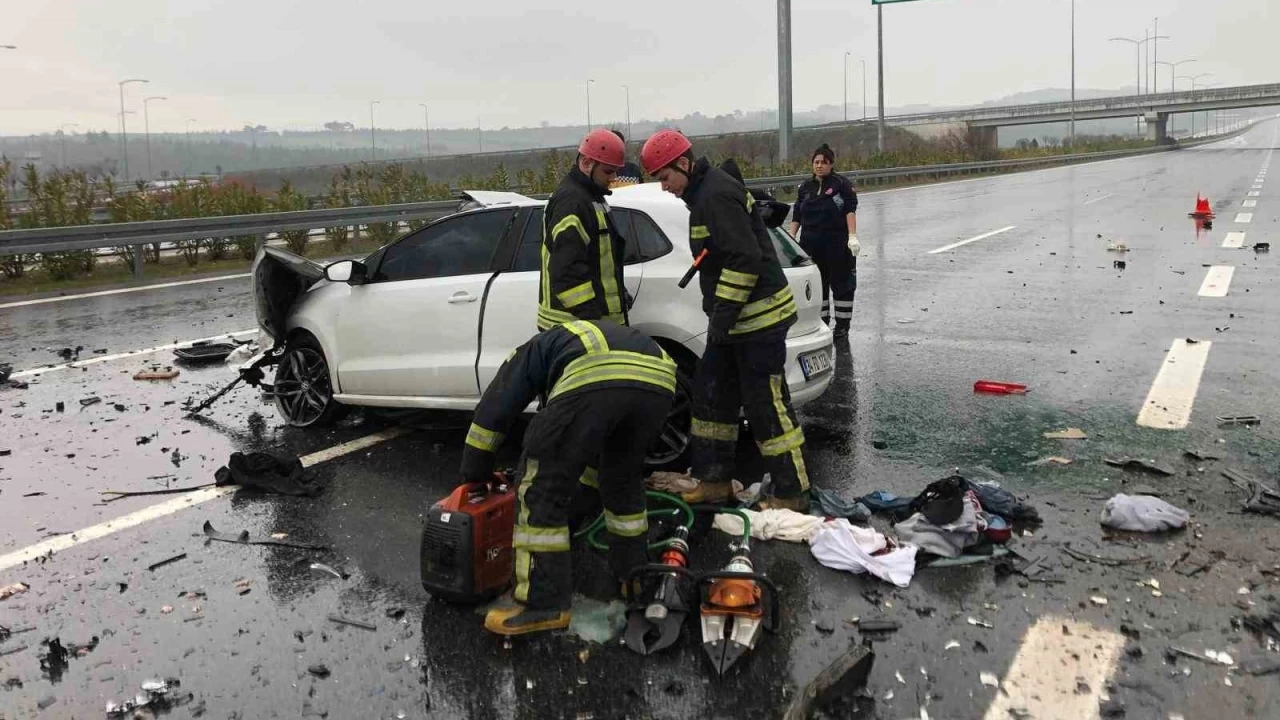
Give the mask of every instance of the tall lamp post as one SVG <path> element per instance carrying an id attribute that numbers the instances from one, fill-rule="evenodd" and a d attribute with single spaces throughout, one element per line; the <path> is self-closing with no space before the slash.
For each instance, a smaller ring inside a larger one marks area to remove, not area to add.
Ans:
<path id="1" fill-rule="evenodd" d="M 431 154 L 430 143 L 429 116 L 429 106 L 425 103 L 419 103 L 419 106 L 424 109 L 424 129 L 426 145 L 426 158 L 429 163 Z"/>
<path id="2" fill-rule="evenodd" d="M 629 85 L 623 85 L 626 95 L 626 114 L 627 136 L 630 140 L 632 138 L 632 134 L 630 112 Z"/>
<path id="3" fill-rule="evenodd" d="M 1176 79 L 1176 72 L 1177 66 L 1187 63 L 1196 62 L 1196 59 L 1188 59 L 1175 62 L 1158 61 L 1154 64 L 1168 66 L 1171 71 L 1170 92 L 1176 92 L 1176 87 L 1175 83 Z"/>
<path id="4" fill-rule="evenodd" d="M 591 111 L 590 86 L 595 80 L 588 78 L 585 83 L 586 95 L 586 120 L 588 133 L 592 130 Z"/>
<path id="5" fill-rule="evenodd" d="M 147 162 L 147 179 L 150 180 L 154 178 L 152 166 L 151 150 L 149 132 L 149 102 L 155 100 L 167 100 L 167 97 L 161 96 L 151 96 L 144 99 L 144 127 Z"/>
<path id="6" fill-rule="evenodd" d="M 843 61 L 843 118 L 844 122 L 848 123 L 848 103 L 847 99 L 848 81 L 848 62 L 851 55 L 850 51 L 845 51 Z"/>
<path id="7" fill-rule="evenodd" d="M 1074 152 L 1076 135 L 1075 112 L 1075 32 L 1075 0 L 1072 0 L 1071 5 L 1071 104 L 1070 137 L 1071 145 Z"/>
<path id="8" fill-rule="evenodd" d="M 373 100 L 370 103 L 371 136 L 372 162 L 376 163 L 376 128 L 374 120 L 374 106 L 381 103 L 377 100 Z"/>
<path id="9" fill-rule="evenodd" d="M 65 123 L 59 126 L 60 141 L 61 149 L 61 164 L 64 169 L 67 168 L 66 141 L 65 128 L 70 127 L 78 127 L 78 123 Z"/>
<path id="10" fill-rule="evenodd" d="M 866 66 L 865 59 L 860 59 L 860 61 L 862 72 L 862 119 L 865 120 L 867 112 L 866 97 Z"/>
<path id="11" fill-rule="evenodd" d="M 1117 41 L 1130 43 L 1135 46 L 1136 66 L 1137 70 L 1135 86 L 1135 95 L 1142 95 L 1142 83 L 1144 64 L 1142 58 L 1143 47 L 1152 40 L 1157 39 L 1148 35 L 1148 36 L 1141 40 L 1125 37 L 1115 37 L 1108 39 L 1111 41 Z M 1136 125 L 1136 132 L 1141 136 L 1141 123 L 1142 119 L 1140 115 L 1135 119 Z M 1157 36 L 1163 39 L 1168 39 L 1168 36 Z"/>
<path id="12" fill-rule="evenodd" d="M 125 116 L 126 114 L 124 101 L 125 95 L 125 85 L 132 83 L 149 83 L 149 80 L 137 78 L 130 78 L 118 82 L 120 99 L 120 120 L 122 159 L 124 178 L 126 184 L 129 180 L 129 171 L 127 145 L 127 129 Z"/>
<path id="13" fill-rule="evenodd" d="M 197 122 L 198 119 L 190 118 L 185 121 L 185 130 L 187 150 L 187 162 L 193 164 L 193 148 L 190 135 L 190 124 L 193 122 Z M 186 169 L 183 167 L 183 175 L 185 179 Z"/>

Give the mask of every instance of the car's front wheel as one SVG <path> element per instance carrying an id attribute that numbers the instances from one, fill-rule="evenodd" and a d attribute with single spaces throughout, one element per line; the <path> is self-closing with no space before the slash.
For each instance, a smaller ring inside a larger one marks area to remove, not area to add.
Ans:
<path id="1" fill-rule="evenodd" d="M 696 368 L 696 359 L 686 358 L 682 354 L 674 357 L 677 363 L 677 382 L 672 407 L 664 424 L 661 433 L 648 450 L 645 462 L 648 469 L 670 469 L 682 472 L 688 468 L 688 463 L 691 434 L 693 374 Z"/>
<path id="2" fill-rule="evenodd" d="M 277 366 L 274 383 L 274 397 L 277 410 L 289 425 L 296 427 L 322 426 L 338 419 L 346 408 L 334 400 L 327 360 L 315 339 L 304 337 L 292 342 Z"/>

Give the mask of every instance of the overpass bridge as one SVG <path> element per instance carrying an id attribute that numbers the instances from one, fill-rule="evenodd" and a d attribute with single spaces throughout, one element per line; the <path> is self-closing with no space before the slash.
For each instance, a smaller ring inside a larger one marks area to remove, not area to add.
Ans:
<path id="1" fill-rule="evenodd" d="M 1170 115 L 1215 110 L 1270 106 L 1280 106 L 1280 83 L 1137 95 L 1109 97 L 1084 100 L 1003 106 L 985 106 L 963 109 L 885 117 L 886 124 L 906 126 L 963 123 L 976 132 L 979 139 L 990 147 L 998 146 L 998 128 L 1002 126 L 1068 122 L 1074 117 L 1076 121 L 1139 116 L 1146 118 L 1149 138 L 1161 142 L 1167 142 L 1167 120 Z M 838 122 L 817 127 L 839 127 L 855 123 Z"/>

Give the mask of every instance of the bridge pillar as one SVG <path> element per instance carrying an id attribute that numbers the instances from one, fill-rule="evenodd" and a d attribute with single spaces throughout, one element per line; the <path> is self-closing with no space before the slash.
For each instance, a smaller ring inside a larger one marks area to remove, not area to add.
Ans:
<path id="1" fill-rule="evenodd" d="M 1150 112 L 1145 115 L 1147 127 L 1147 139 L 1161 145 L 1170 143 L 1168 135 L 1168 123 L 1169 113 L 1162 113 Z"/>
<path id="2" fill-rule="evenodd" d="M 998 152 L 999 147 L 998 136 L 998 127 L 992 126 L 977 126 L 969 125 L 968 132 L 970 144 L 980 157 L 994 157 Z"/>

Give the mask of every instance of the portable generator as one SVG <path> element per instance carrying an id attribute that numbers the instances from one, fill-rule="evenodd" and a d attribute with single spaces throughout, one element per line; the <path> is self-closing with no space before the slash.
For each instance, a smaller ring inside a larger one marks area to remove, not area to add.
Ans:
<path id="1" fill-rule="evenodd" d="M 505 474 L 497 473 L 492 481 L 485 483 L 467 483 L 459 486 L 448 496 L 439 501 L 429 510 L 424 527 L 421 545 L 421 573 L 424 590 L 449 602 L 478 603 L 495 597 L 505 589 L 512 580 L 514 561 L 512 543 L 516 512 L 515 494 Z"/>

